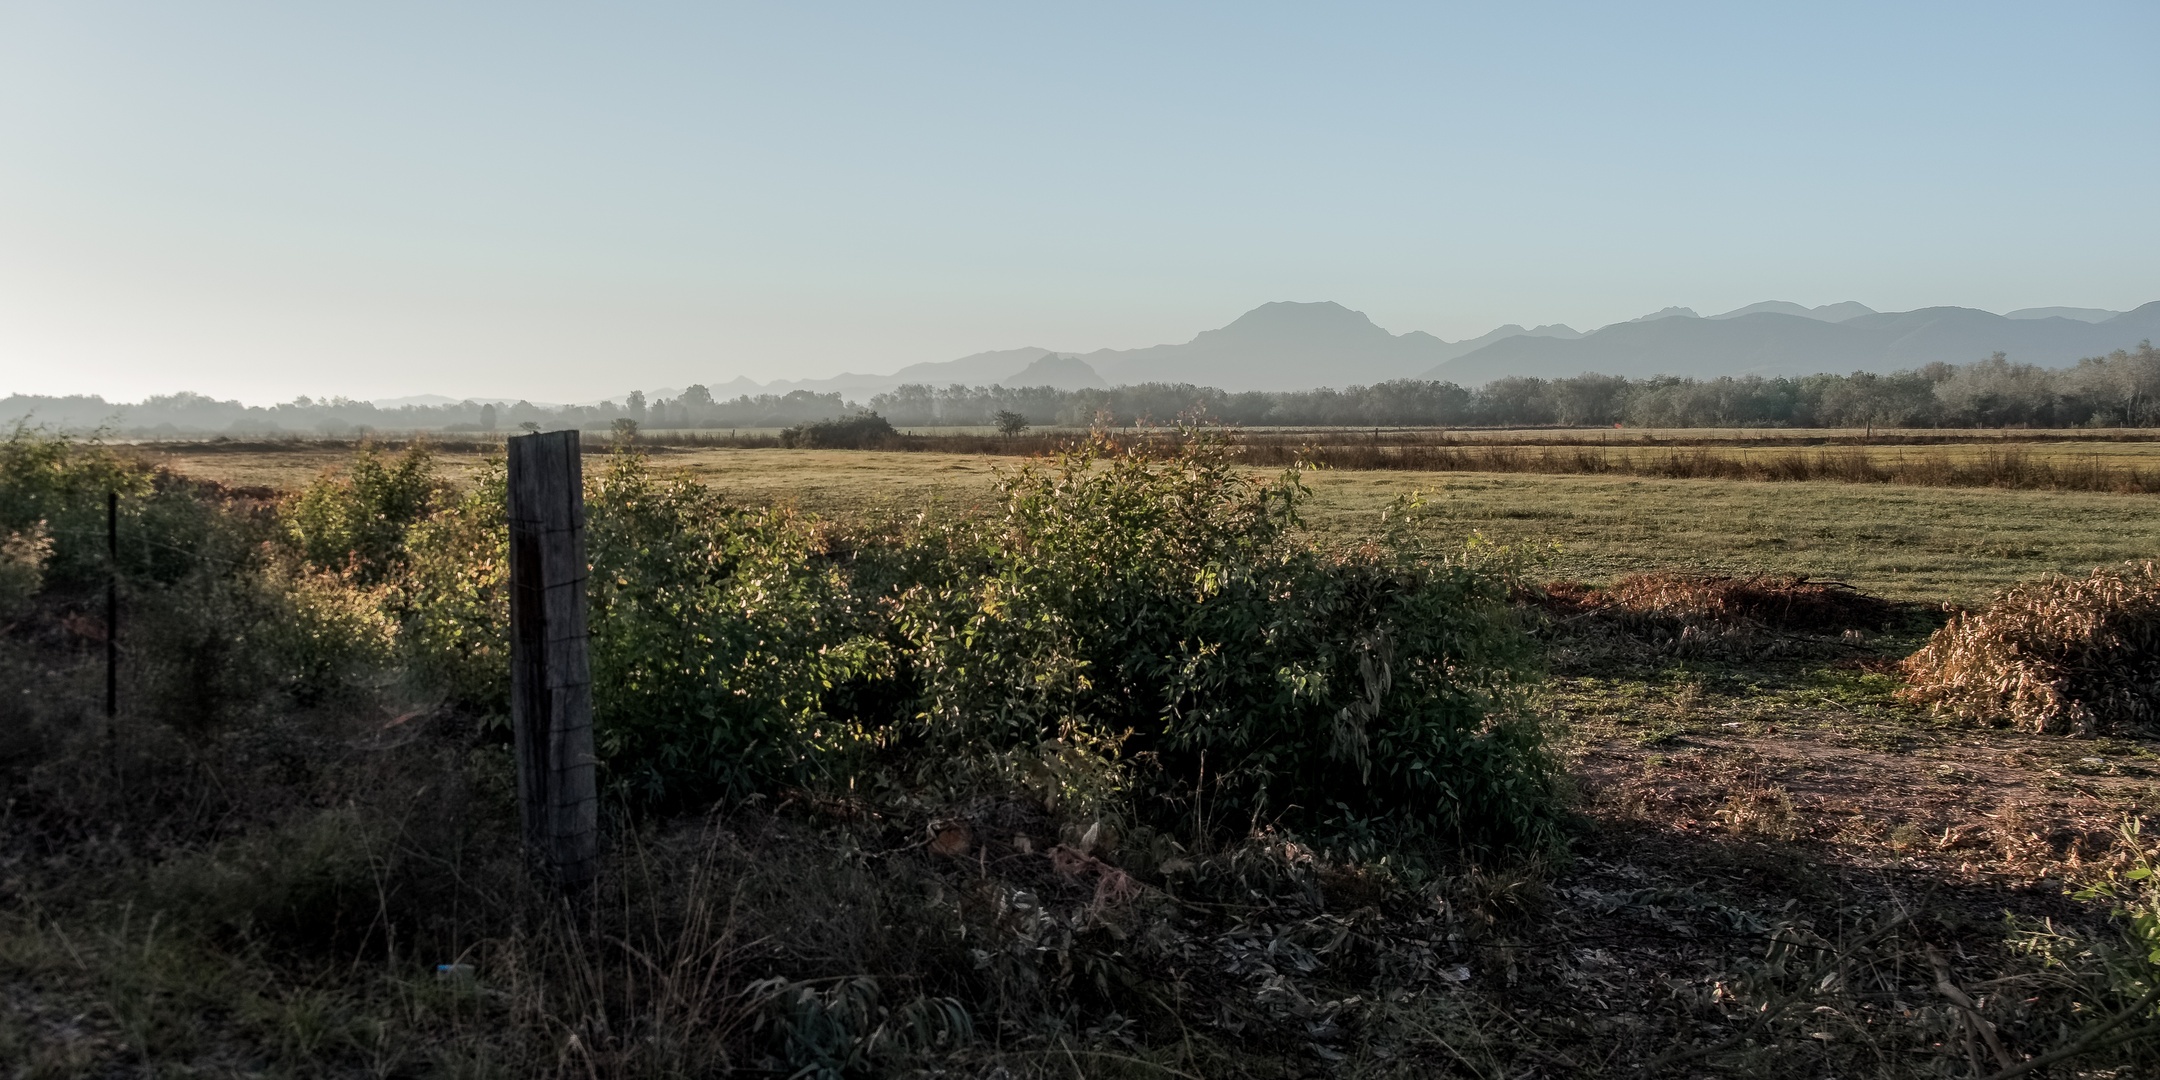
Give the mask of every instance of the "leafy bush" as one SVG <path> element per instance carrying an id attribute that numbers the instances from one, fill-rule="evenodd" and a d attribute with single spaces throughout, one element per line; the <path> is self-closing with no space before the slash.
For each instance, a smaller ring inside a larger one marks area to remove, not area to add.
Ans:
<path id="1" fill-rule="evenodd" d="M 1459 560 L 1419 560 L 1378 547 L 1327 553 L 1295 537 L 1296 508 L 1307 493 L 1295 471 L 1269 483 L 1240 472 L 1221 434 L 1189 431 L 1176 450 L 1122 449 L 1099 434 L 1050 466 L 1029 465 L 1002 479 L 1003 512 L 992 520 L 954 525 L 931 549 L 949 552 L 944 566 L 901 590 L 894 606 L 913 676 L 920 681 L 925 734 L 956 748 L 1110 743 L 1134 765 L 1143 814 L 1162 820 L 1243 828 L 1268 820 L 1440 838 L 1481 846 L 1536 845 L 1551 836 L 1550 770 L 1536 725 L 1511 713 L 1513 693 L 1532 662 L 1528 639 L 1510 622 L 1499 580 Z"/>
<path id="2" fill-rule="evenodd" d="M 1045 770 L 1116 776 L 1141 816 L 1164 825 L 1236 830 L 1275 820 L 1369 838 L 1382 832 L 1490 847 L 1541 844 L 1551 833 L 1550 773 L 1537 728 L 1512 709 L 1531 645 L 1509 620 L 1502 580 L 1462 559 L 1423 559 L 1385 545 L 1326 552 L 1297 537 L 1298 473 L 1263 482 L 1240 470 L 1220 433 L 1194 432 L 1127 450 L 1099 435 L 1053 463 L 1028 465 L 1002 479 L 1002 509 L 993 515 L 919 523 L 846 542 L 832 528 L 784 510 L 738 508 L 690 478 L 656 476 L 642 455 L 620 450 L 588 479 L 588 581 L 597 746 L 611 781 L 642 804 L 678 806 L 860 772 L 854 753 L 931 746 L 918 760 L 1033 758 Z M 389 464 L 365 450 L 349 471 L 326 475 L 272 521 L 175 488 L 164 530 L 196 555 L 186 574 L 140 585 L 148 647 L 142 657 L 181 728 L 203 730 L 275 689 L 304 702 L 400 662 L 408 678 L 482 714 L 503 712 L 507 676 L 505 475 L 497 461 L 469 494 L 448 503 L 422 449 Z M 1097 780 L 1087 781 L 1089 806 L 1106 805 Z M 264 533 L 290 541 L 282 560 Z"/>
<path id="3" fill-rule="evenodd" d="M 2096 569 L 2084 579 L 2055 574 L 2002 591 L 1984 612 L 1958 614 L 1904 664 L 1909 686 L 1900 695 L 1946 714 L 1985 720 L 2011 720 L 2031 724 L 2036 731 L 2089 733 L 2152 724 L 2160 682 L 2160 568 L 2150 561 Z"/>
<path id="4" fill-rule="evenodd" d="M 877 446 L 894 437 L 896 433 L 890 423 L 877 413 L 871 412 L 801 424 L 782 430 L 779 443 L 785 448 L 824 449 L 863 449 Z"/>
<path id="5" fill-rule="evenodd" d="M 157 491 L 151 470 L 101 444 L 55 435 L 17 424 L 0 443 L 0 538 L 15 536 L 19 545 L 35 545 L 34 536 L 44 536 L 38 586 L 78 589 L 102 584 L 110 571 L 106 528 L 107 494 L 123 496 L 122 557 L 137 575 L 153 568 L 170 577 L 172 553 L 141 532 L 142 498 Z M 17 552 L 17 564 L 27 564 L 30 553 L 26 547 Z"/>
<path id="6" fill-rule="evenodd" d="M 642 455 L 617 453 L 590 486 L 588 552 L 594 570 L 588 581 L 597 744 L 613 779 L 647 800 L 676 802 L 720 796 L 742 798 L 778 779 L 818 768 L 820 755 L 848 742 L 848 725 L 827 717 L 823 704 L 830 689 L 880 669 L 885 650 L 857 632 L 864 616 L 856 609 L 846 574 L 826 551 L 827 537 L 790 511 L 734 508 L 689 477 L 655 478 Z"/>
<path id="7" fill-rule="evenodd" d="M 880 651 L 856 632 L 859 621 L 844 569 L 828 555 L 829 534 L 792 512 L 735 508 L 689 477 L 656 477 L 644 455 L 619 450 L 587 479 L 587 582 L 597 747 L 610 780 L 646 805 L 741 797 L 821 766 L 820 754 L 847 742 L 847 725 L 825 716 L 825 698 L 878 668 Z M 409 529 L 403 568 L 387 591 L 385 603 L 399 623 L 398 644 L 412 679 L 471 709 L 500 716 L 508 711 L 507 475 L 499 458 L 485 468 L 474 491 Z"/>
<path id="8" fill-rule="evenodd" d="M 372 585 L 386 580 L 404 557 L 408 530 L 437 507 L 448 486 L 432 472 L 432 456 L 424 445 L 416 443 L 394 461 L 385 461 L 373 448 L 362 446 L 347 470 L 328 470 L 285 508 L 284 521 L 292 543 L 309 565 L 318 569 L 350 573 L 359 584 Z"/>
<path id="9" fill-rule="evenodd" d="M 415 682 L 443 693 L 453 703 L 484 714 L 505 715 L 509 706 L 509 678 L 507 474 L 504 460 L 498 455 L 482 466 L 474 489 L 407 530 L 403 571 L 392 581 L 385 598 L 386 609 L 397 622 L 399 655 Z"/>
<path id="10" fill-rule="evenodd" d="M 42 588 L 46 562 L 51 550 L 51 541 L 41 520 L 25 530 L 0 532 L 0 618 L 6 618 L 23 609 Z"/>

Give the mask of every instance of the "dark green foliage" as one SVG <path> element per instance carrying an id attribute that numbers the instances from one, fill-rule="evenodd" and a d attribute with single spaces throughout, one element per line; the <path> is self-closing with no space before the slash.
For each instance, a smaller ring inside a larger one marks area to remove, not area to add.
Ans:
<path id="1" fill-rule="evenodd" d="M 102 585 L 112 566 L 106 550 L 106 499 L 109 492 L 124 495 L 122 557 L 139 573 L 147 571 L 170 577 L 169 559 L 141 529 L 142 497 L 153 492 L 154 474 L 141 464 L 118 455 L 102 444 L 59 437 L 18 423 L 0 443 L 0 541 L 12 536 L 43 538 L 41 584 L 68 591 Z M 163 506 L 161 512 L 186 514 L 186 507 Z"/>
<path id="2" fill-rule="evenodd" d="M 779 439 L 782 447 L 812 449 L 863 449 L 877 446 L 894 436 L 895 432 L 890 423 L 875 412 L 800 424 L 782 431 Z"/>
<path id="3" fill-rule="evenodd" d="M 1171 828 L 1232 831 L 1274 821 L 1351 836 L 1402 835 L 1491 848 L 1540 845 L 1550 837 L 1548 771 L 1535 726 L 1513 719 L 1512 696 L 1529 660 L 1493 577 L 1459 561 L 1422 559 L 1382 546 L 1327 552 L 1297 536 L 1298 473 L 1264 483 L 1239 470 L 1223 433 L 1194 430 L 1127 451 L 1099 436 L 1053 463 L 1027 465 L 1002 480 L 1002 509 L 990 516 L 922 521 L 850 540 L 793 512 L 735 507 L 688 477 L 657 477 L 638 454 L 620 451 L 589 479 L 588 581 L 598 745 L 613 784 L 640 806 L 738 800 L 781 784 L 845 784 L 876 752 L 1061 762 L 1110 782 L 1143 818 Z M 507 680 L 504 478 L 498 466 L 455 502 L 420 448 L 390 462 L 365 449 L 346 472 L 328 474 L 277 513 L 166 477 L 138 481 L 127 519 L 141 553 L 129 575 L 134 670 L 162 718 L 192 735 L 284 702 L 305 704 L 398 673 L 409 690 L 499 716 Z M 124 462 L 18 436 L 11 513 L 77 513 L 102 478 L 131 476 Z"/>
<path id="4" fill-rule="evenodd" d="M 783 779 L 798 779 L 826 765 L 821 754 L 847 743 L 847 725 L 827 719 L 824 701 L 879 668 L 879 648 L 856 635 L 855 603 L 843 568 L 825 552 L 830 538 L 797 514 L 734 507 L 689 478 L 654 476 L 642 455 L 620 452 L 588 478 L 588 594 L 598 743 L 611 781 L 642 805 L 679 805 L 711 798 L 739 799 Z M 476 711 L 500 715 L 508 709 L 508 582 L 505 472 L 496 460 L 471 494 L 410 530 L 407 567 L 388 592 L 386 605 L 398 621 L 401 654 L 413 679 Z"/>
<path id="5" fill-rule="evenodd" d="M 260 498 L 165 473 L 99 443 L 80 442 L 17 428 L 0 447 L 0 539 L 34 530 L 46 539 L 40 585 L 54 603 L 102 615 L 102 593 L 108 581 L 116 582 L 120 600 L 124 706 L 198 738 L 239 717 L 282 703 L 317 701 L 343 691 L 354 678 L 387 660 L 388 630 L 371 595 L 295 572 L 267 543 L 280 536 L 271 508 Z M 107 493 L 118 493 L 117 556 L 107 554 Z"/>
<path id="6" fill-rule="evenodd" d="M 609 777 L 640 803 L 677 805 L 839 775 L 857 749 L 930 743 L 936 756 L 1017 753 L 1053 760 L 1072 747 L 1112 763 L 1143 815 L 1168 826 L 1243 829 L 1257 820 L 1500 848 L 1543 843 L 1551 837 L 1549 773 L 1535 725 L 1513 718 L 1512 696 L 1529 663 L 1528 641 L 1509 622 L 1497 580 L 1460 561 L 1421 559 L 1379 547 L 1327 553 L 1296 537 L 1297 473 L 1269 484 L 1240 473 L 1221 434 L 1191 431 L 1175 450 L 1120 449 L 1099 437 L 1050 466 L 1028 466 L 1005 478 L 997 516 L 924 522 L 845 545 L 815 523 L 787 512 L 734 507 L 691 479 L 655 477 L 642 456 L 619 452 L 590 480 L 588 551 L 597 735 Z M 499 711 L 505 658 L 500 474 L 490 473 L 474 496 L 412 531 L 406 572 L 393 592 L 408 664 L 472 705 Z"/>
<path id="7" fill-rule="evenodd" d="M 398 623 L 399 654 L 417 683 L 441 691 L 450 701 L 478 712 L 500 716 L 508 712 L 509 689 L 507 475 L 504 459 L 496 456 L 483 467 L 473 490 L 407 531 L 405 571 L 390 585 L 385 608 Z"/>
<path id="8" fill-rule="evenodd" d="M 589 579 L 597 739 L 612 780 L 644 800 L 673 803 L 716 797 L 739 799 L 780 779 L 815 773 L 848 739 L 847 727 L 825 716 L 825 694 L 881 664 L 883 649 L 855 632 L 859 616 L 844 570 L 825 552 L 826 539 L 810 522 L 785 511 L 733 508 L 690 478 L 655 478 L 641 456 L 618 453 L 590 487 L 588 552 L 595 571 Z"/>
<path id="9" fill-rule="evenodd" d="M 432 472 L 432 458 L 424 445 L 416 443 L 394 461 L 385 461 L 371 448 L 363 446 L 347 470 L 327 472 L 287 507 L 284 516 L 291 541 L 304 560 L 314 568 L 351 574 L 363 586 L 384 582 L 404 559 L 407 530 L 427 516 L 441 500 L 446 485 Z"/>
<path id="10" fill-rule="evenodd" d="M 1099 437 L 1049 468 L 1030 466 L 1003 480 L 1005 507 L 1000 519 L 958 527 L 946 576 L 907 588 L 896 605 L 932 738 L 949 746 L 1027 746 L 1057 741 L 1119 745 L 1137 770 L 1142 813 L 1174 820 L 1203 818 L 1234 830 L 1272 821 L 1445 839 L 1481 846 L 1537 845 L 1551 837 L 1549 771 L 1534 724 L 1509 718 L 1510 697 L 1532 660 L 1528 640 L 1509 622 L 1498 581 L 1459 562 L 1416 560 L 1380 549 L 1326 553 L 1294 537 L 1295 507 L 1305 492 L 1295 473 L 1265 484 L 1238 472 L 1220 435 L 1192 432 L 1173 455 L 1120 449 Z"/>

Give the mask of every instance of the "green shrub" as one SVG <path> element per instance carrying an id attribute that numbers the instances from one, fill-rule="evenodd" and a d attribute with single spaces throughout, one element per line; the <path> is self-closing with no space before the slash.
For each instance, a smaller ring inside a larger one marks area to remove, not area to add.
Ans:
<path id="1" fill-rule="evenodd" d="M 0 532 L 0 618 L 8 618 L 27 607 L 43 586 L 46 562 L 51 552 L 51 541 L 44 522 L 40 521 L 23 530 Z"/>
<path id="2" fill-rule="evenodd" d="M 394 461 L 385 461 L 372 447 L 362 447 L 346 470 L 328 470 L 285 508 L 282 516 L 291 543 L 309 565 L 316 569 L 347 573 L 364 586 L 385 581 L 405 558 L 408 532 L 442 503 L 448 486 L 432 472 L 432 456 L 424 445 L 416 443 Z"/>
<path id="3" fill-rule="evenodd" d="M 1511 698 L 1532 664 L 1532 645 L 1510 620 L 1500 580 L 1459 560 L 1422 560 L 1384 548 L 1324 552 L 1295 536 L 1296 508 L 1307 493 L 1294 472 L 1267 483 L 1238 470 L 1222 435 L 1189 431 L 1176 451 L 1122 450 L 1099 435 L 1048 467 L 1029 465 L 1001 480 L 1004 509 L 996 519 L 951 526 L 933 547 L 950 553 L 941 574 L 919 574 L 895 602 L 913 676 L 921 683 L 924 734 L 952 749 L 1114 740 L 1136 771 L 1140 810 L 1153 818 L 1238 828 L 1277 820 L 1359 836 L 1382 832 L 1493 847 L 1543 844 L 1552 834 L 1551 769 L 1535 724 L 1515 717 Z"/>
<path id="4" fill-rule="evenodd" d="M 139 461 L 122 456 L 106 446 L 39 431 L 18 423 L 0 443 L 0 538 L 42 535 L 48 540 L 40 560 L 39 586 L 74 590 L 103 584 L 109 573 L 106 520 L 108 492 L 122 495 L 121 550 L 127 567 L 139 575 L 153 563 L 170 575 L 172 556 L 139 529 L 143 497 L 154 493 L 153 473 Z"/>
<path id="5" fill-rule="evenodd" d="M 644 456 L 620 450 L 588 478 L 588 583 L 597 746 L 610 782 L 645 806 L 739 799 L 779 783 L 845 782 L 874 746 L 926 760 L 979 756 L 1025 772 L 1013 754 L 1059 763 L 1079 755 L 1122 774 L 1133 809 L 1156 824 L 1234 830 L 1280 821 L 1356 839 L 1406 835 L 1484 848 L 1538 846 L 1552 835 L 1551 773 L 1537 728 L 1513 707 L 1533 651 L 1508 614 L 1501 578 L 1460 558 L 1421 558 L 1389 544 L 1327 552 L 1298 537 L 1296 509 L 1306 493 L 1295 472 L 1264 482 L 1239 469 L 1222 434 L 1188 431 L 1174 448 L 1121 449 L 1100 436 L 1051 464 L 1031 464 L 1001 479 L 1002 509 L 989 516 L 916 523 L 843 542 L 831 528 L 787 511 L 736 507 L 690 478 L 655 476 Z M 286 587 L 291 620 L 305 614 L 347 658 L 387 656 L 385 624 L 328 596 L 366 597 L 397 624 L 397 648 L 412 677 L 471 707 L 500 713 L 507 685 L 505 484 L 498 462 L 466 498 L 390 530 L 439 486 L 411 455 L 395 469 L 355 463 L 353 479 L 319 482 L 286 517 L 299 538 L 352 535 L 340 577 L 294 575 L 332 593 Z M 310 530 L 309 521 L 365 521 L 366 531 Z M 388 577 L 379 589 L 362 584 L 372 565 Z"/>
<path id="6" fill-rule="evenodd" d="M 509 703 L 507 471 L 504 460 L 498 455 L 484 464 L 473 489 L 407 531 L 404 569 L 391 581 L 385 607 L 398 622 L 398 652 L 415 684 L 444 694 L 454 704 L 483 714 L 506 715 Z"/>
<path id="7" fill-rule="evenodd" d="M 182 915 L 186 922 L 230 939 L 261 938 L 285 945 L 325 946 L 346 943 L 374 931 L 382 905 L 378 876 L 388 846 L 375 830 L 378 826 L 346 807 L 301 817 L 157 867 L 145 884 L 155 902 Z"/>
<path id="8" fill-rule="evenodd" d="M 642 455 L 618 453 L 589 485 L 588 552 L 594 570 L 588 581 L 597 741 L 610 776 L 645 799 L 665 801 L 746 796 L 780 778 L 802 776 L 851 740 L 850 724 L 826 715 L 825 698 L 834 688 L 883 670 L 885 649 L 867 635 L 844 568 L 826 553 L 827 536 L 790 511 L 734 508 L 689 477 L 656 478 Z"/>
<path id="9" fill-rule="evenodd" d="M 891 423 L 873 412 L 806 423 L 785 429 L 780 434 L 780 445 L 785 448 L 824 449 L 862 449 L 876 447 L 896 435 Z"/>
<path id="10" fill-rule="evenodd" d="M 158 471 L 100 444 L 18 428 L 0 443 L 0 587 L 18 606 L 28 592 L 57 589 L 75 603 L 117 578 L 121 604 L 123 705 L 195 736 L 277 703 L 317 700 L 344 691 L 389 660 L 390 626 L 379 616 L 376 597 L 282 561 L 266 543 L 278 535 L 275 521 L 259 503 L 221 487 Z M 108 552 L 107 497 L 118 494 L 117 556 Z"/>
<path id="11" fill-rule="evenodd" d="M 845 570 L 824 552 L 829 536 L 791 512 L 733 507 L 691 478 L 654 476 L 645 456 L 621 450 L 587 478 L 587 584 L 597 748 L 610 781 L 646 805 L 742 797 L 821 766 L 825 752 L 849 742 L 848 723 L 826 716 L 823 700 L 836 688 L 876 675 L 882 650 L 862 634 Z M 389 588 L 386 603 L 398 621 L 400 651 L 414 680 L 471 709 L 506 714 L 509 652 L 506 475 L 499 459 L 489 464 L 473 492 L 410 529 L 404 568 Z"/>

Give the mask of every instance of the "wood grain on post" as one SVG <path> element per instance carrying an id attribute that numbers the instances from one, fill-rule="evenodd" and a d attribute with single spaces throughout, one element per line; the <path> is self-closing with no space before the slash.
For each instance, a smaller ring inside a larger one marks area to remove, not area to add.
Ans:
<path id="1" fill-rule="evenodd" d="M 511 696 L 523 830 L 529 848 L 556 882 L 572 887 L 592 880 L 597 852 L 597 801 L 585 587 L 587 571 L 579 432 L 559 431 L 514 437 L 508 440 L 509 522 L 512 627 Z"/>

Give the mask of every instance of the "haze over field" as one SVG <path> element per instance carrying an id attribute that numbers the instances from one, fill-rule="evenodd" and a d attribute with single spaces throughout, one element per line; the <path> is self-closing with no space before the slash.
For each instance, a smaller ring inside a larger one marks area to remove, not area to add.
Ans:
<path id="1" fill-rule="evenodd" d="M 511 396 L 572 403 L 690 385 L 836 383 L 844 371 L 935 382 L 1012 380 L 1051 350 L 1064 354 L 1024 379 L 1062 385 L 1164 378 L 1264 388 L 1427 375 L 1474 383 L 1493 372 L 1849 370 L 1987 355 L 2053 364 L 2137 342 L 2120 316 L 2160 295 L 2160 107 L 2147 78 L 2160 7 L 2116 0 L 2035 8 L 1985 5 L 1360 5 L 1322 9 L 1241 5 L 895 8 L 653 4 L 632 11 L 494 6 L 231 7 L 110 2 L 0 6 L 0 392 L 140 398 L 184 389 L 266 405 L 297 397 Z M 1272 300 L 1335 301 L 1347 310 L 1261 307 Z"/>

